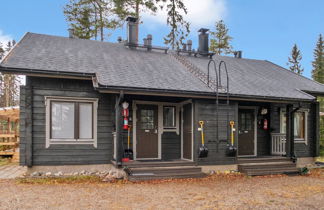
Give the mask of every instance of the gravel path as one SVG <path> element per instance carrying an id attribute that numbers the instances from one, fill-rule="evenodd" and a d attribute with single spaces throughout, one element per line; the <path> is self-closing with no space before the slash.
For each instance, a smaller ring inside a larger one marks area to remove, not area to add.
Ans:
<path id="1" fill-rule="evenodd" d="M 225 209 L 324 209 L 324 176 L 297 176 L 289 177 L 285 176 L 263 177 L 248 177 L 225 175 L 218 175 L 199 180 L 193 180 L 189 179 L 183 180 L 164 181 L 133 183 L 112 183 L 72 184 L 19 184 L 13 180 L 1 180 L 0 183 L 1 194 L 0 199 L 0 209 L 110 209 L 212 209 L 216 208 Z"/>

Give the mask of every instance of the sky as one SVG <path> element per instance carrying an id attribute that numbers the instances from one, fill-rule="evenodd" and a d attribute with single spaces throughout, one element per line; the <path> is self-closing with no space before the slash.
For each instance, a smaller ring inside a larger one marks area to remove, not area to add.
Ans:
<path id="1" fill-rule="evenodd" d="M 232 43 L 234 50 L 242 50 L 244 58 L 267 60 L 287 68 L 287 62 L 292 48 L 295 42 L 300 49 L 303 57 L 301 64 L 304 68 L 304 76 L 311 77 L 311 63 L 313 59 L 313 52 L 320 33 L 324 35 L 324 0 L 206 0 L 184 0 L 189 12 L 184 18 L 191 23 L 191 32 L 188 38 L 193 40 L 193 48 L 197 48 L 198 28 L 207 28 L 214 30 L 216 21 L 223 19 L 229 30 L 229 35 L 233 37 Z M 12 39 L 19 41 L 26 32 L 30 32 L 62 36 L 68 36 L 68 25 L 63 14 L 63 7 L 69 0 L 0 0 L 0 42 L 6 42 Z M 153 34 L 153 44 L 163 46 L 163 37 L 168 34 L 169 29 L 166 25 L 166 16 L 164 12 L 160 11 L 155 16 L 149 13 L 143 13 L 142 16 L 143 23 L 140 27 L 140 41 L 148 34 Z M 116 42 L 118 36 L 122 36 L 126 40 L 126 30 L 125 26 L 121 29 L 111 31 L 111 36 L 106 41 Z"/>

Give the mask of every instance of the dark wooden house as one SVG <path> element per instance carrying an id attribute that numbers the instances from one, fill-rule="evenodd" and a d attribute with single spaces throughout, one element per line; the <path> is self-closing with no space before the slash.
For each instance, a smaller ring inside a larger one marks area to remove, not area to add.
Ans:
<path id="1" fill-rule="evenodd" d="M 177 166 L 178 172 L 174 171 L 174 175 L 181 173 L 179 166 L 185 166 L 182 171 L 189 170 L 186 175 L 194 175 L 194 167 L 205 170 L 236 169 L 255 175 L 265 173 L 264 168 L 268 168 L 268 173 L 296 172 L 295 160 L 300 164 L 310 162 L 318 155 L 319 143 L 319 106 L 316 97 L 324 93 L 323 85 L 285 69 L 268 61 L 242 58 L 239 53 L 234 57 L 217 56 L 208 52 L 208 34 L 203 29 L 199 35 L 200 45 L 197 51 L 192 50 L 190 42 L 182 49 L 175 52 L 164 48 L 152 46 L 150 35 L 143 45 L 136 43 L 129 32 L 128 42 L 111 43 L 30 33 L 26 34 L 3 60 L 0 65 L 0 72 L 26 75 L 26 85 L 21 87 L 20 164 L 26 166 L 97 165 L 112 164 L 118 166 L 138 167 Z M 129 103 L 129 115 L 127 119 L 132 127 L 130 134 L 130 147 L 133 151 L 133 161 L 126 162 L 122 161 L 124 151 L 127 147 L 127 130 L 123 130 L 122 102 Z M 198 153 L 201 143 L 201 134 L 199 120 L 204 122 L 205 145 L 208 149 L 208 157 L 199 158 Z M 227 155 L 232 133 L 237 154 Z M 230 121 L 234 122 L 233 131 L 230 125 Z M 225 64 L 227 68 L 228 78 L 226 74 Z"/>

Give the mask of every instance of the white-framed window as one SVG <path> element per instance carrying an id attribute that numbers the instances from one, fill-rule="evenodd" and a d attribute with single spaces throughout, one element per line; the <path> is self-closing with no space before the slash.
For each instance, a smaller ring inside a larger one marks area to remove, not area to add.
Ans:
<path id="1" fill-rule="evenodd" d="M 92 144 L 97 148 L 97 113 L 98 99 L 94 98 L 84 98 L 62 97 L 56 97 L 49 96 L 45 97 L 46 115 L 46 149 L 52 144 Z"/>
<path id="2" fill-rule="evenodd" d="M 307 144 L 307 122 L 309 110 L 305 109 L 301 109 L 294 113 L 294 138 L 296 143 L 303 143 Z M 280 133 L 286 133 L 286 111 L 285 109 L 281 109 L 280 114 Z"/>
<path id="3" fill-rule="evenodd" d="M 166 129 L 176 129 L 176 107 L 174 106 L 163 106 L 163 127 Z"/>

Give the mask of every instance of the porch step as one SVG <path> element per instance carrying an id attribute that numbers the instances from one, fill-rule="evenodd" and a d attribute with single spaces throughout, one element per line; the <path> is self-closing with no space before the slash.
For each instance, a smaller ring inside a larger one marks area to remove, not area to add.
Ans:
<path id="1" fill-rule="evenodd" d="M 238 158 L 238 164 L 249 163 L 258 163 L 275 162 L 280 162 L 289 161 L 289 162 L 292 160 L 288 159 L 290 158 L 278 156 L 274 156 L 272 157 L 266 157 L 250 158 Z"/>
<path id="2" fill-rule="evenodd" d="M 123 165 L 124 167 L 133 168 L 154 167 L 165 167 L 182 166 L 195 166 L 196 164 L 196 163 L 189 161 L 131 161 L 129 162 L 124 162 Z"/>
<path id="3" fill-rule="evenodd" d="M 163 174 L 168 174 L 173 173 L 177 174 L 178 173 L 197 173 L 201 172 L 201 168 L 199 167 L 154 167 L 148 168 L 150 167 L 146 167 L 144 168 L 136 168 L 130 169 L 130 170 L 133 175 L 137 174 L 146 173 Z"/>
<path id="4" fill-rule="evenodd" d="M 298 174 L 300 170 L 296 167 L 296 163 L 294 163 L 289 159 L 284 157 L 282 158 L 255 158 L 255 160 L 251 159 L 250 160 L 246 159 L 238 165 L 238 170 L 242 173 L 244 173 L 250 176 L 270 175 L 279 174 Z"/>
<path id="5" fill-rule="evenodd" d="M 251 163 L 239 164 L 238 167 L 239 170 L 255 169 L 259 169 L 274 168 L 289 168 L 291 167 L 296 168 L 296 164 L 292 162 L 286 161 L 288 162 L 276 162 L 258 163 Z"/>
<path id="6" fill-rule="evenodd" d="M 141 176 L 137 175 L 135 176 L 131 176 L 129 177 L 129 181 L 137 181 L 150 180 L 167 179 L 177 179 L 194 178 L 202 178 L 207 176 L 206 174 L 201 172 L 202 173 L 189 173 L 177 174 L 173 174 L 155 175 L 149 175 Z"/>
<path id="7" fill-rule="evenodd" d="M 300 173 L 299 169 L 297 168 L 284 168 L 280 169 L 276 168 L 271 168 L 269 169 L 255 169 L 243 170 L 242 173 L 244 173 L 249 176 L 255 176 L 272 175 L 282 174 L 291 175 L 296 175 Z"/>
<path id="8" fill-rule="evenodd" d="M 201 168 L 196 166 L 192 167 L 184 166 L 177 166 L 175 167 L 155 167 L 129 168 L 130 175 L 129 178 L 130 181 L 144 180 L 163 179 L 185 178 L 200 178 L 206 176 L 206 174 L 202 173 Z"/>

